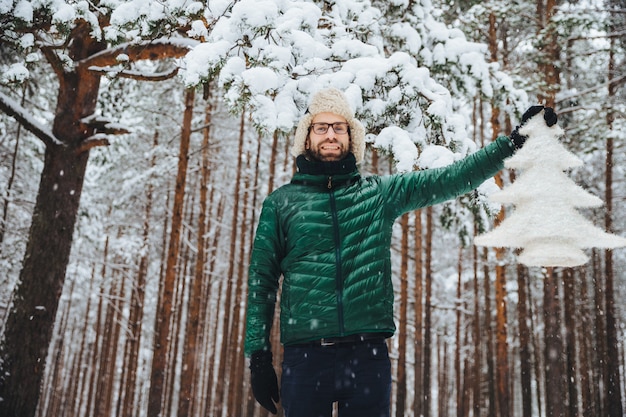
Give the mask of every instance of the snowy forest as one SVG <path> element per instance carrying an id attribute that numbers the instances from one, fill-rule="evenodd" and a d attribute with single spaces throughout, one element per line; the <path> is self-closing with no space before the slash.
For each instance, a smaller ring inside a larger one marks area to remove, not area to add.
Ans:
<path id="1" fill-rule="evenodd" d="M 555 108 L 563 134 L 558 140 L 583 163 L 566 171 L 569 178 L 604 204 L 578 210 L 598 229 L 626 237 L 626 5 L 623 0 L 206 0 L 0 0 L 0 417 L 215 416 L 255 417 L 270 415 L 253 400 L 243 342 L 248 259 L 263 198 L 291 179 L 296 165 L 290 151 L 294 131 L 312 93 L 328 85 L 345 91 L 367 131 L 367 149 L 360 173 L 382 175 L 448 165 L 516 128 L 526 107 L 537 103 Z M 585 263 L 576 267 L 527 266 L 518 261 L 519 249 L 475 246 L 474 238 L 496 227 L 515 212 L 515 205 L 495 203 L 488 196 L 515 183 L 521 170 L 507 168 L 474 192 L 456 200 L 405 215 L 395 223 L 392 250 L 397 333 L 388 341 L 393 373 L 391 416 L 525 417 L 623 417 L 626 404 L 626 308 L 626 250 L 588 246 Z M 274 367 L 280 372 L 280 342 L 276 323 L 273 328 Z"/>

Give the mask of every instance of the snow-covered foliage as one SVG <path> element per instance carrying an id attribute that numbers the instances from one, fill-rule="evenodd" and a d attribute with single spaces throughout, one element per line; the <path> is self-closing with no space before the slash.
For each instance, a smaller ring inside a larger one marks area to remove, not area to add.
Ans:
<path id="1" fill-rule="evenodd" d="M 334 4 L 285 0 L 268 1 L 242 0 L 228 10 L 220 8 L 205 10 L 204 20 L 216 22 L 210 33 L 199 30 L 204 26 L 197 20 L 189 33 L 203 40 L 185 59 L 183 78 L 189 86 L 216 79 L 226 91 L 225 98 L 233 108 L 240 109 L 245 104 L 251 112 L 254 123 L 263 132 L 291 132 L 306 109 L 309 95 L 328 85 L 343 89 L 353 100 L 357 114 L 371 134 L 368 140 L 376 145 L 376 136 L 386 128 L 397 127 L 405 132 L 420 150 L 432 143 L 444 145 L 457 151 L 456 160 L 467 152 L 469 118 L 459 114 L 459 98 L 452 99 L 452 93 L 468 98 L 477 95 L 492 99 L 495 90 L 508 92 L 517 106 L 525 106 L 524 95 L 516 91 L 511 82 L 496 66 L 486 61 L 486 46 L 468 41 L 460 30 L 448 27 L 435 19 L 433 8 L 429 1 L 406 3 L 343 1 Z M 414 152 L 393 154 L 400 168 L 411 167 L 416 163 Z"/>

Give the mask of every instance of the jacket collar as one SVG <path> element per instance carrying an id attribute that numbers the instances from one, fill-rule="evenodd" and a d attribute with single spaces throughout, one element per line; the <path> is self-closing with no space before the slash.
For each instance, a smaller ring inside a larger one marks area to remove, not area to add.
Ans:
<path id="1" fill-rule="evenodd" d="M 303 155 L 299 155 L 296 160 L 296 164 L 299 172 L 303 174 L 331 176 L 351 173 L 357 170 L 355 154 L 350 153 L 343 159 L 339 161 L 313 161 L 309 160 Z"/>
<path id="2" fill-rule="evenodd" d="M 313 185 L 323 186 L 325 188 L 330 189 L 342 186 L 350 185 L 357 181 L 360 177 L 356 164 L 356 158 L 351 152 L 343 160 L 337 161 L 311 161 L 306 159 L 304 155 L 297 156 L 296 162 L 298 170 L 291 181 L 292 184 Z"/>

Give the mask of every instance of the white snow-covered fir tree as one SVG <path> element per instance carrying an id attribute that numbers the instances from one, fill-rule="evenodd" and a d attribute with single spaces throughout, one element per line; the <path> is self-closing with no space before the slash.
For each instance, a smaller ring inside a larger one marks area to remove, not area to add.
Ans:
<path id="1" fill-rule="evenodd" d="M 490 200 L 498 203 L 515 205 L 515 211 L 493 230 L 476 238 L 475 245 L 483 246 L 522 248 L 517 261 L 528 266 L 563 267 L 571 267 L 581 265 L 588 261 L 588 257 L 582 249 L 594 247 L 605 248 L 614 248 L 626 246 L 626 239 L 606 232 L 595 226 L 576 209 L 602 206 L 604 201 L 586 191 L 569 178 L 566 171 L 572 168 L 582 165 L 582 161 L 563 146 L 558 139 L 564 132 L 558 125 L 546 126 L 542 111 L 520 128 L 519 133 L 528 137 L 523 147 L 505 162 L 505 167 L 519 170 L 517 179 L 513 184 L 491 195 Z"/>

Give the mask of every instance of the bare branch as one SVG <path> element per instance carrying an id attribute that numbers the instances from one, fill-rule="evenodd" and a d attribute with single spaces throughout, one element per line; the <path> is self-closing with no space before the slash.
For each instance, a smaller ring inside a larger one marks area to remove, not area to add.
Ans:
<path id="1" fill-rule="evenodd" d="M 622 84 L 626 83 L 626 76 L 620 76 L 622 77 L 615 78 L 611 80 L 606 83 L 600 84 L 578 92 L 575 94 L 560 98 L 555 104 L 559 104 L 576 97 L 585 96 L 583 95 L 589 94 L 602 89 L 610 87 L 610 86 L 617 87 Z"/>
<path id="2" fill-rule="evenodd" d="M 75 151 L 77 155 L 87 151 L 95 147 L 102 146 L 108 146 L 111 144 L 105 134 L 97 134 L 86 139 L 82 141 L 78 147 L 76 147 Z"/>

